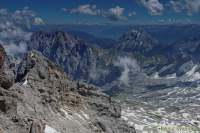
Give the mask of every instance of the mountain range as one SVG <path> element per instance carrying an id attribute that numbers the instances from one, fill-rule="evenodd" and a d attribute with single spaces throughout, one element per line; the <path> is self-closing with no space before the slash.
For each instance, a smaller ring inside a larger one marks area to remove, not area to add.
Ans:
<path id="1" fill-rule="evenodd" d="M 125 83 L 122 76 L 129 77 L 129 75 L 122 75 L 124 74 L 130 74 L 125 71 L 141 71 L 136 74 L 151 79 L 152 76 L 165 77 L 175 76 L 180 78 L 184 77 L 183 80 L 186 76 L 187 72 L 197 65 L 198 67 L 198 53 L 199 41 L 198 37 L 189 38 L 183 41 L 174 44 L 168 45 L 163 45 L 149 34 L 143 31 L 135 30 L 131 30 L 120 37 L 118 41 L 114 45 L 112 49 L 108 48 L 108 49 L 92 46 L 88 42 L 83 40 L 68 33 L 60 31 L 50 32 L 45 31 L 37 32 L 33 34 L 28 46 L 30 50 L 34 49 L 39 51 L 59 65 L 70 75 L 72 79 L 77 80 L 82 80 L 89 83 L 102 87 L 107 90 L 108 89 L 106 86 L 120 80 Z M 197 72 L 198 70 L 197 66 L 194 71 Z M 118 84 L 122 84 L 119 81 Z M 137 67 L 138 70 L 134 69 Z"/>
<path id="2" fill-rule="evenodd" d="M 134 127 L 127 124 L 121 117 L 121 106 L 114 99 L 99 91 L 96 87 L 80 82 L 73 81 L 66 75 L 64 71 L 40 53 L 36 51 L 27 52 L 20 64 L 16 67 L 13 65 L 2 46 L 0 46 L 0 60 L 1 64 L 0 75 L 0 124 L 1 126 L 0 131 L 4 133 L 64 133 L 68 132 L 73 133 L 91 133 L 95 132 L 104 133 L 104 132 L 108 133 L 112 132 L 119 133 L 124 132 L 131 133 L 135 133 Z"/>
<path id="3" fill-rule="evenodd" d="M 200 39 L 198 33 L 198 25 L 187 26 L 183 25 L 175 27 L 173 32 L 177 31 L 182 32 L 184 26 L 188 29 L 196 29 L 190 33 L 182 33 L 178 38 L 166 40 L 154 34 L 163 30 L 162 35 L 166 35 L 166 31 L 172 27 L 167 25 L 157 28 L 153 26 L 129 27 L 129 30 L 117 39 L 111 38 L 107 38 L 108 42 L 104 43 L 106 39 L 96 37 L 82 31 L 76 30 L 72 27 L 68 29 L 57 28 L 60 30 L 43 30 L 34 32 L 27 44 L 29 51 L 20 63 L 3 63 L 10 61 L 4 56 L 6 52 L 0 52 L 1 60 L 0 64 L 7 64 L 2 71 L 3 76 L 5 80 L 1 81 L 2 90 L 11 90 L 2 94 L 5 97 L 13 95 L 13 91 L 18 87 L 25 92 L 20 92 L 20 98 L 26 101 L 23 106 L 19 106 L 19 114 L 15 115 L 19 117 L 16 125 L 12 123 L 11 113 L 4 108 L 3 110 L 9 117 L 6 116 L 7 122 L 13 124 L 13 129 L 21 123 L 28 123 L 27 129 L 32 129 L 31 124 L 35 126 L 35 121 L 39 119 L 46 120 L 43 122 L 39 122 L 39 128 L 45 128 L 45 122 L 47 127 L 62 133 L 68 129 L 72 132 L 79 132 L 82 130 L 85 132 L 117 132 L 135 132 L 142 133 L 144 128 L 153 123 L 153 126 L 159 126 L 164 123 L 170 124 L 174 123 L 184 126 L 193 126 L 199 130 L 200 126 L 198 108 L 199 97 L 200 69 L 199 51 L 200 49 Z M 52 115 L 58 123 L 66 122 L 66 125 L 61 125 L 53 127 L 50 117 L 40 113 L 45 111 L 52 112 Z M 26 116 L 32 117 L 29 122 L 20 120 Z M 24 104 L 18 98 L 14 100 L 20 104 Z M 60 112 L 62 116 L 61 120 L 56 118 Z M 110 96 L 120 101 L 121 106 L 114 100 Z M 36 113 L 33 118 L 31 111 L 35 111 Z M 28 97 L 39 100 L 27 100 Z M 81 126 L 75 126 L 77 121 Z M 99 27 L 92 29 L 98 31 Z M 5 106 L 10 106 L 5 104 L 8 102 L 4 100 Z M 70 119 L 75 122 L 70 124 Z M 6 129 L 6 124 L 1 123 Z M 36 127 L 38 127 L 38 121 L 36 121 Z M 26 129 L 20 129 L 23 133 Z M 36 128 L 33 127 L 33 130 L 40 130 Z M 51 89 L 56 87 L 56 91 Z M 69 119 L 65 121 L 63 117 Z M 91 121 L 87 121 L 88 116 Z M 86 127 L 82 125 L 88 123 Z M 11 132 L 12 128 L 7 130 Z M 44 110 L 36 110 L 40 108 Z M 63 128 L 67 125 L 67 129 Z M 75 128 L 77 130 L 71 131 Z"/>

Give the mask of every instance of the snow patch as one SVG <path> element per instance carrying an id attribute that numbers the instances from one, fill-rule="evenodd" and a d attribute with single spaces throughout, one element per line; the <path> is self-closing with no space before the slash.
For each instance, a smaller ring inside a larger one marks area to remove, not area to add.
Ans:
<path id="1" fill-rule="evenodd" d="M 190 115 L 191 114 L 185 113 L 182 114 L 184 118 L 188 118 Z"/>
<path id="2" fill-rule="evenodd" d="M 198 66 L 199 65 L 196 65 L 184 75 L 188 78 L 189 78 L 188 81 L 195 81 L 200 79 L 200 73 L 198 72 L 196 72 L 196 70 Z"/>
<path id="3" fill-rule="evenodd" d="M 131 126 L 134 126 L 134 123 L 130 121 L 127 123 Z"/>
<path id="4" fill-rule="evenodd" d="M 166 109 L 162 108 L 158 108 L 157 111 L 157 113 L 161 113 L 166 112 L 164 110 Z"/>
<path id="5" fill-rule="evenodd" d="M 136 130 L 143 131 L 143 130 L 145 126 L 146 125 L 141 125 L 135 124 L 134 126 Z"/>
<path id="6" fill-rule="evenodd" d="M 61 133 L 57 131 L 53 128 L 47 125 L 45 127 L 45 133 Z"/>
<path id="7" fill-rule="evenodd" d="M 28 84 L 28 80 L 26 79 L 22 85 L 25 86 Z"/>
<path id="8" fill-rule="evenodd" d="M 195 71 L 198 66 L 196 65 L 194 66 L 193 67 L 193 68 L 186 73 L 186 76 L 190 77 L 191 76 L 195 73 Z"/>
<path id="9" fill-rule="evenodd" d="M 89 115 L 82 111 L 81 110 L 82 115 L 88 120 L 90 119 Z"/>
<path id="10" fill-rule="evenodd" d="M 164 77 L 167 79 L 172 79 L 177 78 L 176 73 L 171 74 Z"/>
<path id="11" fill-rule="evenodd" d="M 121 116 L 122 119 L 126 121 L 128 121 L 128 118 L 124 116 Z"/>
<path id="12" fill-rule="evenodd" d="M 74 113 L 77 117 L 78 115 L 78 119 L 79 118 L 84 121 L 85 121 L 85 117 L 84 119 L 80 114 L 76 113 Z"/>
<path id="13" fill-rule="evenodd" d="M 155 79 L 160 79 L 160 77 L 157 71 L 156 73 L 154 73 L 152 78 Z"/>
<path id="14" fill-rule="evenodd" d="M 198 72 L 196 72 L 190 77 L 189 81 L 195 81 L 200 79 L 200 73 Z"/>
<path id="15" fill-rule="evenodd" d="M 66 118 L 70 120 L 73 120 L 73 118 L 68 112 L 63 109 L 60 109 L 65 115 Z"/>
<path id="16" fill-rule="evenodd" d="M 155 72 L 152 76 L 153 79 L 172 79 L 177 78 L 176 73 L 171 74 L 167 75 L 164 77 L 160 77 L 158 72 Z"/>

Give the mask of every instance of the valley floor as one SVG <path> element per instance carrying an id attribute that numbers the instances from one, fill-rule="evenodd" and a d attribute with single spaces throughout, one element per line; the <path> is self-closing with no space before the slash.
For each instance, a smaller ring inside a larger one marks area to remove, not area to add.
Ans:
<path id="1" fill-rule="evenodd" d="M 194 133 L 200 133 L 200 87 L 192 88 L 184 88 L 173 87 L 175 88 L 170 88 L 162 90 L 158 90 L 150 92 L 139 94 L 139 93 L 129 97 L 123 108 L 122 115 L 123 119 L 129 122 L 130 125 L 134 125 L 137 133 Z"/>

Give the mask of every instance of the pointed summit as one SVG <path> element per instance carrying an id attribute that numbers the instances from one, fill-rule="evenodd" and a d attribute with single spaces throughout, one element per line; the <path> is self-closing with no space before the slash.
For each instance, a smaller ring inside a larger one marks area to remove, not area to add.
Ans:
<path id="1" fill-rule="evenodd" d="M 122 36 L 119 40 L 119 42 L 117 46 L 117 49 L 120 50 L 128 52 L 141 52 L 143 53 L 148 52 L 154 48 L 152 47 L 155 47 L 158 43 L 158 41 L 154 39 L 147 33 L 142 31 L 134 30 L 134 29 L 128 32 L 123 35 Z"/>

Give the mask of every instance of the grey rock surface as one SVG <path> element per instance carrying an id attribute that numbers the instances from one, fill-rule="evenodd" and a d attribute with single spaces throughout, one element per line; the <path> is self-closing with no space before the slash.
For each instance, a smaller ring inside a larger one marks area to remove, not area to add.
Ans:
<path id="1" fill-rule="evenodd" d="M 34 51 L 27 53 L 20 65 L 17 72 L 16 81 L 10 88 L 0 88 L 0 126 L 5 133 L 48 133 L 52 132 L 57 133 L 120 133 L 135 133 L 134 127 L 129 126 L 126 122 L 121 119 L 121 106 L 114 100 L 112 98 L 101 92 L 95 87 L 84 83 L 72 81 L 65 73 L 65 72 L 38 52 Z"/>
<path id="2" fill-rule="evenodd" d="M 122 36 L 119 40 L 117 47 L 116 45 L 117 49 L 128 52 L 140 52 L 144 54 L 151 51 L 153 48 L 159 44 L 157 40 L 156 40 L 147 33 L 143 31 L 135 30 L 134 29 L 128 32 L 123 35 Z"/>
<path id="3" fill-rule="evenodd" d="M 8 58 L 7 57 L 6 53 L 3 47 L 0 44 L 0 86 L 6 89 L 12 86 L 14 82 L 14 73 L 12 69 L 10 68 L 10 64 L 11 64 Z"/>

